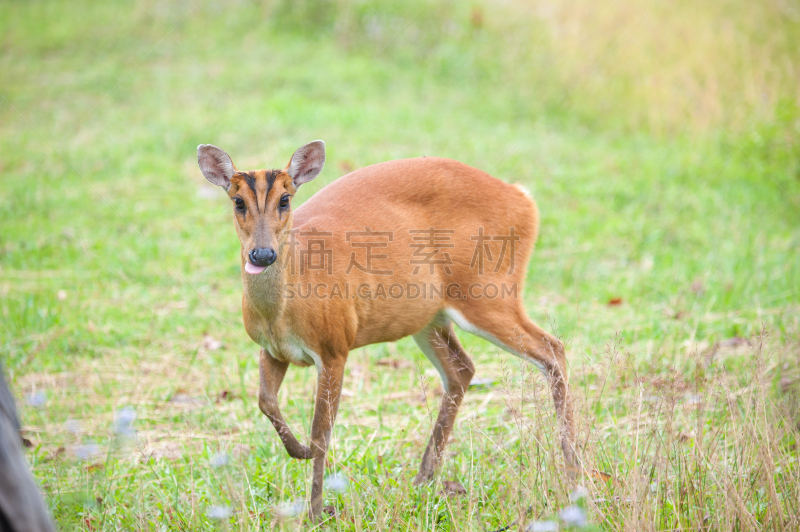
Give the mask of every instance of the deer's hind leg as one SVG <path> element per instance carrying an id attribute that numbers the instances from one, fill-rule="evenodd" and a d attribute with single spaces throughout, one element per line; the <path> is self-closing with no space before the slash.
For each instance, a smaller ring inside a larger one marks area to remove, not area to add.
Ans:
<path id="1" fill-rule="evenodd" d="M 475 372 L 474 365 L 456 337 L 449 319 L 432 324 L 413 336 L 416 343 L 439 372 L 443 383 L 444 392 L 437 420 L 423 457 L 419 472 L 416 477 L 414 483 L 421 484 L 431 479 L 440 463 L 443 452 L 453 427 L 456 416 L 464 395 Z"/>
<path id="2" fill-rule="evenodd" d="M 567 468 L 571 475 L 577 470 L 577 461 L 575 443 L 575 431 L 571 401 L 568 389 L 567 362 L 563 343 L 530 320 L 519 302 L 515 301 L 495 301 L 491 308 L 462 306 L 459 310 L 449 309 L 447 314 L 460 328 L 484 338 L 505 350 L 537 366 L 548 379 L 559 423 L 559 437 Z"/>

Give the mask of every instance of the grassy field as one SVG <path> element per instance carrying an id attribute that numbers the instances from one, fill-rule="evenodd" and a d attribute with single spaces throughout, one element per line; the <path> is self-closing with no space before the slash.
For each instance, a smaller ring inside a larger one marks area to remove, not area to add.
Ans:
<path id="1" fill-rule="evenodd" d="M 291 460 L 256 403 L 258 350 L 241 327 L 239 251 L 228 200 L 197 169 L 195 147 L 204 142 L 226 148 L 241 169 L 283 167 L 296 147 L 319 137 L 327 142 L 329 160 L 320 178 L 300 190 L 301 201 L 349 170 L 395 158 L 432 155 L 454 158 L 531 189 L 542 213 L 541 236 L 526 279 L 525 301 L 530 317 L 565 340 L 578 408 L 581 455 L 589 472 L 581 498 L 564 479 L 546 382 L 530 367 L 465 333 L 459 335 L 476 364 L 481 385 L 468 391 L 438 482 L 420 489 L 411 486 L 436 414 L 441 389 L 437 375 L 410 339 L 359 349 L 350 356 L 334 440 L 326 502 L 336 514 L 320 527 L 338 530 L 489 530 L 571 525 L 564 509 L 577 504 L 588 518 L 587 530 L 798 530 L 800 524 L 800 11 L 792 2 L 555 2 L 283 2 L 138 0 L 134 2 L 0 2 L 0 356 L 19 401 L 30 463 L 62 530 L 306 528 L 300 509 L 309 492 L 310 463 Z M 304 441 L 308 436 L 316 378 L 313 370 L 291 369 L 281 392 L 284 415 Z M 460 481 L 467 493 L 446 495 L 443 481 Z"/>

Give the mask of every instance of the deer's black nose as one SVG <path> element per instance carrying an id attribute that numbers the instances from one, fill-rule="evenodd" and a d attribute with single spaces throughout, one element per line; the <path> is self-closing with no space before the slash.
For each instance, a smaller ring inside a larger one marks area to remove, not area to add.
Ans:
<path id="1" fill-rule="evenodd" d="M 265 267 L 274 263 L 277 258 L 277 254 L 273 248 L 258 248 L 250 251 L 249 256 L 250 262 L 257 266 Z"/>

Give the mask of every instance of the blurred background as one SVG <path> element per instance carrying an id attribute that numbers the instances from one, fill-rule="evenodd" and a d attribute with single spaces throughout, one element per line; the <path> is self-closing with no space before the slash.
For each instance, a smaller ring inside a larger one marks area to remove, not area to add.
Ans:
<path id="1" fill-rule="evenodd" d="M 170 291 L 188 289 L 187 298 L 197 299 L 212 287 L 237 292 L 236 243 L 224 194 L 208 186 L 196 168 L 194 150 L 198 143 L 216 143 L 228 151 L 240 168 L 283 167 L 296 147 L 319 137 L 328 143 L 329 162 L 321 178 L 300 192 L 304 198 L 351 169 L 394 158 L 433 155 L 458 159 L 506 180 L 525 183 L 535 195 L 543 215 L 539 258 L 531 267 L 530 283 L 557 305 L 626 296 L 626 302 L 678 304 L 679 294 L 696 282 L 694 292 L 714 290 L 716 308 L 725 309 L 797 303 L 798 270 L 797 239 L 800 163 L 798 98 L 800 10 L 788 2 L 647 2 L 619 3 L 497 2 L 149 2 L 90 3 L 37 2 L 4 4 L 2 22 L 2 227 L 3 317 L 14 342 L 7 348 L 12 368 L 31 345 L 20 338 L 63 325 L 71 331 L 53 340 L 67 352 L 97 350 L 104 342 L 117 343 L 115 326 L 100 338 L 81 338 L 83 328 L 71 325 L 76 313 L 100 327 L 116 323 L 104 307 L 148 325 L 152 304 L 169 304 Z"/>
<path id="2" fill-rule="evenodd" d="M 209 142 L 225 149 L 240 169 L 283 168 L 296 148 L 316 138 L 326 140 L 329 161 L 320 177 L 299 191 L 301 201 L 346 172 L 385 160 L 426 155 L 454 158 L 532 190 L 542 214 L 540 240 L 529 269 L 525 299 L 531 317 L 559 335 L 567 344 L 576 386 L 595 386 L 620 357 L 628 364 L 614 376 L 623 389 L 644 374 L 694 381 L 698 353 L 727 352 L 723 365 L 745 381 L 750 375 L 752 352 L 733 349 L 766 337 L 788 361 L 800 356 L 800 3 L 785 0 L 696 2 L 681 0 L 540 1 L 198 0 L 167 2 L 148 0 L 95 2 L 71 1 L 0 2 L 0 356 L 22 407 L 22 419 L 34 447 L 30 460 L 57 517 L 76 526 L 144 526 L 170 498 L 170 486 L 141 495 L 145 487 L 183 476 L 199 454 L 241 444 L 273 468 L 288 463 L 256 407 L 257 350 L 241 326 L 238 248 L 226 195 L 206 182 L 196 166 L 196 145 Z M 373 346 L 352 355 L 361 368 L 339 418 L 366 415 L 359 401 L 380 402 L 376 391 L 413 389 L 425 361 L 407 339 L 394 346 Z M 108 428 L 124 405 L 136 408 L 142 456 L 174 460 L 158 467 L 107 459 Z M 308 422 L 314 375 L 295 371 L 288 381 L 299 397 L 285 397 L 298 425 Z M 304 479 L 303 464 L 262 486 L 264 501 L 285 500 L 286 478 Z M 465 344 L 498 375 L 493 347 L 465 337 Z M 774 362 L 770 379 L 796 386 L 796 364 Z M 398 446 L 395 461 L 416 460 L 414 441 Z M 242 472 L 270 477 L 264 466 L 244 461 Z M 383 413 L 406 421 L 417 403 Z M 197 497 L 211 505 L 229 480 Z M 119 501 L 143 500 L 134 508 L 108 503 L 109 492 Z M 392 363 L 372 375 L 366 367 L 383 359 Z M 486 431 L 495 429 L 489 398 Z"/>

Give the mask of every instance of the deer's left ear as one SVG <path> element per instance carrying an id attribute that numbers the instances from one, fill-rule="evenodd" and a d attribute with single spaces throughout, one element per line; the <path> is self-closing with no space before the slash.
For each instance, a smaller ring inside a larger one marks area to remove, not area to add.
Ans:
<path id="1" fill-rule="evenodd" d="M 215 146 L 208 144 L 202 144 L 197 147 L 198 164 L 203 174 L 209 182 L 222 187 L 226 190 L 230 187 L 230 180 L 236 170 L 230 157 L 225 151 Z"/>
<path id="2" fill-rule="evenodd" d="M 295 188 L 314 179 L 322 171 L 325 161 L 325 143 L 321 140 L 317 140 L 307 144 L 300 148 L 294 153 L 286 170 L 291 177 Z"/>

